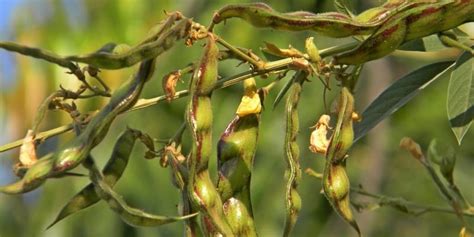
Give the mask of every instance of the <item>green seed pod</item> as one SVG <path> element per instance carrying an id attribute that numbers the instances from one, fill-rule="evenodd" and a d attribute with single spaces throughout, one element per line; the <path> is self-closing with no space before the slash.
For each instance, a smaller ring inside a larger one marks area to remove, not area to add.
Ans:
<path id="1" fill-rule="evenodd" d="M 132 107 L 136 103 L 144 85 L 153 74 L 155 66 L 155 60 L 153 59 L 142 63 L 137 73 L 125 84 L 114 92 L 108 104 L 100 110 L 96 116 L 92 119 L 82 133 L 77 137 L 68 143 L 49 159 L 45 159 L 41 162 L 36 162 L 26 173 L 23 179 L 14 184 L 5 186 L 0 188 L 0 192 L 11 193 L 20 193 L 30 191 L 38 187 L 48 178 L 60 175 L 74 168 L 83 162 L 93 148 L 101 142 L 107 133 L 110 126 L 117 115 Z"/>
<path id="2" fill-rule="evenodd" d="M 120 69 L 125 67 L 129 67 L 139 62 L 154 58 L 161 54 L 171 47 L 177 41 L 187 36 L 191 27 L 191 19 L 182 19 L 176 23 L 173 27 L 160 31 L 160 35 L 157 35 L 146 40 L 140 44 L 122 53 L 113 53 L 114 50 L 106 52 L 99 52 L 83 55 L 74 55 L 65 57 L 66 60 L 76 62 L 85 63 L 97 68 L 112 69 Z"/>
<path id="3" fill-rule="evenodd" d="M 139 45 L 140 45 L 151 42 L 156 40 L 163 35 L 165 31 L 172 27 L 175 23 L 175 22 L 184 18 L 183 14 L 182 13 L 175 11 L 177 12 L 165 13 L 168 17 L 164 20 L 151 28 L 147 34 L 147 35 L 144 40 L 139 43 Z"/>
<path id="4" fill-rule="evenodd" d="M 188 129 L 191 133 L 193 138 L 193 142 L 191 154 L 188 160 L 189 175 L 186 187 L 192 208 L 199 210 L 203 213 L 203 226 L 207 233 L 212 234 L 221 234 L 225 236 L 231 236 L 232 232 L 230 227 L 227 222 L 222 207 L 222 201 L 215 187 L 210 178 L 208 168 L 208 164 L 212 151 L 212 110 L 210 97 L 215 83 L 217 79 L 218 62 L 219 50 L 217 46 L 215 37 L 211 34 L 209 34 L 204 52 L 192 78 L 190 88 L 191 94 L 186 114 L 186 118 Z"/>
<path id="5" fill-rule="evenodd" d="M 251 170 L 253 166 L 253 161 L 256 149 L 259 121 L 259 116 L 254 114 L 240 118 L 236 116 L 227 127 L 218 144 L 218 167 L 219 171 L 218 188 L 222 198 L 225 200 L 244 190 L 248 191 L 250 183 L 251 174 Z"/>
<path id="6" fill-rule="evenodd" d="M 335 64 L 343 64 L 358 65 L 366 62 L 372 60 L 377 59 L 386 55 L 394 51 L 401 45 L 404 40 L 407 27 L 405 20 L 400 20 L 396 21 L 390 21 L 380 27 L 375 33 L 365 40 L 356 48 L 346 53 L 334 56 Z"/>
<path id="7" fill-rule="evenodd" d="M 98 145 L 106 135 L 111 124 L 117 115 L 129 109 L 136 103 L 144 85 L 153 74 L 155 66 L 155 60 L 153 59 L 142 63 L 137 73 L 126 83 L 114 92 L 108 104 L 103 108 L 99 112 L 90 122 L 81 134 L 63 149 L 59 152 L 55 161 L 54 168 L 55 172 L 64 172 L 65 170 L 69 170 L 80 164 L 87 156 L 92 148 Z"/>
<path id="8" fill-rule="evenodd" d="M 396 13 L 383 23 L 370 37 L 365 40 L 356 48 L 348 52 L 338 55 L 334 57 L 334 63 L 339 64 L 358 65 L 368 61 L 380 58 L 392 52 L 404 43 L 409 41 L 453 28 L 459 25 L 473 20 L 474 10 L 474 0 L 467 0 L 465 1 L 443 1 L 436 3 L 429 1 L 420 1 L 404 4 L 401 10 L 397 10 Z M 374 13 L 365 13 L 371 15 Z"/>
<path id="9" fill-rule="evenodd" d="M 326 196 L 328 200 L 331 204 L 336 212 L 347 222 L 355 229 L 360 237 L 360 230 L 353 216 L 352 211 L 350 207 L 350 200 L 349 195 L 350 187 L 350 183 L 346 173 L 345 168 L 343 164 L 333 164 L 329 162 L 326 162 L 326 166 L 324 171 L 323 180 L 323 189 Z"/>
<path id="10" fill-rule="evenodd" d="M 354 137 L 353 124 L 353 120 L 352 115 L 354 111 L 354 99 L 351 93 L 347 87 L 342 87 L 338 103 L 338 116 L 336 125 L 328 148 L 327 157 L 328 161 L 334 163 L 338 163 L 343 161 L 346 157 L 347 152 L 352 145 Z"/>
<path id="11" fill-rule="evenodd" d="M 434 3 L 426 4 L 409 11 L 405 14 L 403 14 L 407 22 L 408 27 L 406 33 L 405 42 L 408 41 L 451 29 L 470 20 L 474 14 L 474 0 L 466 0 L 464 1 L 441 1 L 438 3 Z"/>
<path id="12" fill-rule="evenodd" d="M 295 224 L 301 207 L 301 199 L 297 191 L 297 187 L 301 177 L 301 168 L 299 162 L 299 148 L 296 142 L 296 138 L 299 131 L 299 123 L 297 107 L 299 101 L 303 83 L 308 78 L 308 73 L 299 70 L 292 79 L 293 83 L 290 89 L 290 93 L 287 98 L 286 105 L 286 124 L 285 147 L 286 160 L 288 165 L 287 171 L 288 173 L 288 179 L 286 187 L 286 195 L 285 199 L 286 209 L 286 218 L 284 232 L 283 236 L 289 236 L 289 235 Z"/>
<path id="13" fill-rule="evenodd" d="M 18 194 L 28 192 L 34 190 L 45 182 L 46 178 L 52 171 L 53 166 L 52 165 L 54 161 L 51 156 L 46 158 L 40 159 L 25 173 L 22 179 L 14 183 L 4 186 L 0 186 L 0 192 L 8 194 Z"/>
<path id="14" fill-rule="evenodd" d="M 218 170 L 219 174 L 218 179 L 217 188 L 224 203 L 224 212 L 234 234 L 238 236 L 256 236 L 256 231 L 253 220 L 253 213 L 250 196 L 250 187 L 251 175 L 257 143 L 261 108 L 255 105 L 260 105 L 261 101 L 253 77 L 244 81 L 244 95 L 236 113 L 237 115 L 229 124 L 222 135 L 218 143 L 217 151 L 218 155 Z"/>
<path id="15" fill-rule="evenodd" d="M 103 169 L 104 177 L 105 182 L 112 188 L 120 178 L 127 167 L 128 161 L 136 140 L 141 134 L 139 131 L 127 128 L 127 130 L 120 135 L 114 147 L 111 157 Z M 48 229 L 58 222 L 70 215 L 91 206 L 100 201 L 100 198 L 95 191 L 93 183 L 91 183 L 84 188 L 71 199 L 62 209 L 54 221 L 47 227 Z"/>
<path id="16" fill-rule="evenodd" d="M 114 54 L 121 55 L 119 54 L 124 54 L 131 50 L 132 47 L 126 44 L 118 44 L 120 45 L 116 45 L 113 49 L 112 53 Z"/>
<path id="17" fill-rule="evenodd" d="M 255 229 L 255 225 L 252 217 L 252 214 L 248 212 L 248 207 L 238 199 L 232 197 L 227 200 L 224 204 L 223 208 L 229 224 L 232 229 L 233 234 L 236 236 L 244 236 L 253 237 L 257 236 Z"/>
<path id="18" fill-rule="evenodd" d="M 360 230 L 352 214 L 349 197 L 350 183 L 345 170 L 345 160 L 347 153 L 353 142 L 354 135 L 352 125 L 352 116 L 354 108 L 354 99 L 351 93 L 347 87 L 343 87 L 341 90 L 340 97 L 338 103 L 338 119 L 329 143 L 328 149 L 326 153 L 326 163 L 323 176 L 323 189 L 326 196 L 336 212 L 357 231 L 360 237 Z"/>
<path id="19" fill-rule="evenodd" d="M 342 13 L 333 12 L 318 14 L 302 11 L 286 13 L 281 13 L 274 10 L 269 6 L 263 3 L 248 3 L 246 4 L 231 4 L 224 7 L 219 10 L 214 14 L 213 22 L 210 28 L 211 30 L 214 24 L 218 24 L 226 19 L 236 17 L 240 18 L 257 27 L 270 27 L 274 29 L 281 30 L 297 31 L 310 30 L 332 37 L 346 37 L 356 35 L 366 35 L 372 33 L 375 29 L 383 21 L 365 22 L 359 22 Z"/>
<path id="20" fill-rule="evenodd" d="M 371 8 L 361 13 L 355 17 L 355 21 L 356 20 L 360 22 L 367 22 L 380 21 L 384 19 L 386 19 L 390 16 L 394 14 L 393 12 L 399 12 L 413 6 L 417 4 L 417 2 L 415 1 L 397 0 L 389 0 L 381 6 L 377 7 Z"/>

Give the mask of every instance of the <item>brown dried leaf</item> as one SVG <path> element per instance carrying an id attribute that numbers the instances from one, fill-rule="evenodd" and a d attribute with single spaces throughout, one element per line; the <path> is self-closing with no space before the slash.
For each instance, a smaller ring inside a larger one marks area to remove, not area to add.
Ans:
<path id="1" fill-rule="evenodd" d="M 319 119 L 315 126 L 313 126 L 314 130 L 311 134 L 310 139 L 310 144 L 309 148 L 313 153 L 317 153 L 325 155 L 329 144 L 329 140 L 327 136 L 328 130 L 330 129 L 329 124 L 330 120 L 330 116 L 325 114 L 323 114 Z"/>
<path id="2" fill-rule="evenodd" d="M 258 93 L 254 93 L 251 95 L 244 95 L 242 98 L 236 113 L 239 117 L 242 117 L 251 114 L 256 114 L 260 113 L 262 108 L 261 104 L 260 97 Z"/>
<path id="3" fill-rule="evenodd" d="M 419 145 L 413 139 L 408 137 L 405 137 L 401 139 L 399 147 L 402 148 L 406 150 L 415 158 L 419 160 L 422 160 L 423 158 L 423 154 Z"/>
<path id="4" fill-rule="evenodd" d="M 26 135 L 20 148 L 20 153 L 19 157 L 20 165 L 24 167 L 31 167 L 38 160 L 37 157 L 35 147 L 35 137 L 32 130 L 28 130 Z"/>
<path id="5" fill-rule="evenodd" d="M 181 77 L 181 73 L 179 70 L 170 73 L 164 76 L 162 80 L 162 84 L 163 90 L 166 96 L 167 101 L 169 102 L 174 98 L 176 91 L 176 86 L 177 82 Z"/>

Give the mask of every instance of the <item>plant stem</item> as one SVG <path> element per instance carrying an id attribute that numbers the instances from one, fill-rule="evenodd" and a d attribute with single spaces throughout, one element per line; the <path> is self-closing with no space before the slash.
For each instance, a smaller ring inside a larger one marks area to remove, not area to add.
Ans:
<path id="1" fill-rule="evenodd" d="M 239 49 L 235 47 L 221 38 L 216 36 L 217 40 L 217 42 L 225 47 L 234 53 L 240 58 L 245 61 L 246 61 L 255 66 L 257 70 L 264 68 L 265 62 L 259 61 L 249 56 L 245 53 L 243 52 Z"/>
<path id="2" fill-rule="evenodd" d="M 414 208 L 420 210 L 412 213 L 416 215 L 421 215 L 430 212 L 436 212 L 453 214 L 466 216 L 470 217 L 474 217 L 474 212 L 467 210 L 463 210 L 458 213 L 450 208 L 432 205 L 428 205 L 416 203 L 411 201 L 408 201 L 402 198 L 396 197 L 387 196 L 379 194 L 369 192 L 364 189 L 360 187 L 351 186 L 350 188 L 351 192 L 379 200 L 379 204 L 392 206 L 397 208 L 401 206 L 409 208 Z M 306 175 L 307 174 L 321 180 L 323 176 L 319 173 L 310 168 L 305 170 Z"/>
<path id="3" fill-rule="evenodd" d="M 266 74 L 272 72 L 277 73 L 282 70 L 286 70 L 295 60 L 292 58 L 286 58 L 266 63 L 261 70 L 255 69 L 246 71 L 230 77 L 219 80 L 215 85 L 214 90 L 221 89 L 235 84 L 249 78 Z M 358 42 L 354 42 L 346 44 L 332 47 L 320 50 L 321 58 L 332 56 L 341 52 L 344 52 L 357 46 Z M 162 95 L 151 99 L 141 99 L 130 109 L 127 112 L 143 109 L 147 107 L 155 105 L 162 101 L 166 100 L 166 96 Z M 70 124 L 39 133 L 35 138 L 42 139 L 46 139 L 69 131 L 74 127 Z M 21 146 L 23 139 L 20 139 L 13 142 L 0 146 L 0 153 Z M 178 99 L 189 95 L 189 90 L 182 90 L 177 92 L 176 93 L 173 99 Z M 63 63 L 65 62 L 59 58 L 61 57 L 51 53 L 53 60 L 55 56 L 57 61 L 51 60 L 51 62 L 59 62 Z M 192 70 L 193 66 L 191 65 L 185 68 L 187 73 L 188 70 Z M 0 47 L 2 44 L 4 42 L 0 42 Z M 63 64 L 56 63 L 62 66 Z"/>
<path id="4" fill-rule="evenodd" d="M 417 215 L 421 215 L 430 212 L 437 212 L 453 214 L 458 215 L 458 213 L 450 208 L 432 205 L 428 205 L 416 203 L 411 201 L 408 201 L 402 198 L 386 196 L 384 195 L 372 193 L 358 187 L 351 187 L 351 192 L 357 193 L 357 194 L 380 200 L 380 202 L 386 205 L 395 206 L 403 206 L 413 208 L 421 210 L 414 213 Z M 470 217 L 474 217 L 474 213 L 467 210 L 462 210 L 459 214 Z"/>

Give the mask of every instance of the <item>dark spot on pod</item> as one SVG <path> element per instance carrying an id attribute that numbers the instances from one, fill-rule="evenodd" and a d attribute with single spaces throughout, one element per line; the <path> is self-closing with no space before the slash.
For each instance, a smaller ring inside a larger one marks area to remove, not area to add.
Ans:
<path id="1" fill-rule="evenodd" d="M 440 8 L 434 7 L 430 7 L 425 9 L 420 13 L 411 15 L 406 18 L 407 24 L 409 25 L 414 22 L 415 22 L 420 19 L 424 18 L 432 14 L 434 14 L 440 11 L 442 9 Z"/>
<path id="2" fill-rule="evenodd" d="M 399 24 L 397 24 L 389 28 L 382 32 L 382 35 L 384 39 L 389 38 L 392 34 L 398 30 L 399 26 Z"/>

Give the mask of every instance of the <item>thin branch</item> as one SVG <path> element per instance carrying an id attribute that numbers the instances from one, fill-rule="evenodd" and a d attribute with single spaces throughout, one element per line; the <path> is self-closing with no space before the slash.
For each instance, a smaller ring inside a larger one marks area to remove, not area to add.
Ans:
<path id="1" fill-rule="evenodd" d="M 474 217 L 474 212 L 467 210 L 463 210 L 458 213 L 450 208 L 446 207 L 431 205 L 421 204 L 406 200 L 404 198 L 387 196 L 379 194 L 369 192 L 364 189 L 360 187 L 351 186 L 350 188 L 351 192 L 356 193 L 360 195 L 369 197 L 374 199 L 378 199 L 378 204 L 381 206 L 391 206 L 401 211 L 402 207 L 405 209 L 404 212 L 413 214 L 417 215 L 421 215 L 430 212 L 435 212 L 453 214 L 457 215 L 461 214 L 468 217 Z M 305 173 L 320 180 L 323 178 L 323 175 L 309 168 L 305 170 Z M 409 210 L 408 208 L 417 209 L 415 210 Z"/>
<path id="2" fill-rule="evenodd" d="M 277 73 L 280 71 L 285 69 L 294 63 L 294 59 L 290 58 L 283 59 L 266 63 L 263 69 L 259 70 L 250 70 L 218 81 L 213 90 L 221 89 L 235 84 L 249 78 L 273 72 Z M 332 47 L 321 50 L 320 54 L 322 58 L 332 56 L 341 52 L 344 52 L 357 46 L 357 42 L 354 42 L 346 44 Z M 141 99 L 130 109 L 126 112 L 134 111 L 158 104 L 160 102 L 166 100 L 167 96 L 163 95 L 149 99 Z M 38 133 L 36 138 L 43 140 L 53 136 L 59 135 L 63 133 L 68 132 L 73 128 L 71 124 Z M 21 146 L 23 139 L 20 139 L 13 142 L 0 146 L 0 153 Z M 190 92 L 187 90 L 182 90 L 177 92 L 176 93 L 173 99 L 178 99 L 187 96 Z M 185 68 L 190 71 L 193 66 L 189 66 Z M 60 60 L 59 62 L 64 62 Z"/>
<path id="3" fill-rule="evenodd" d="M 80 70 L 77 65 L 70 61 L 54 53 L 49 51 L 22 45 L 12 42 L 0 41 L 0 48 L 10 51 L 16 52 L 24 55 L 29 56 L 47 61 L 69 69 L 73 72 Z"/>
<path id="4" fill-rule="evenodd" d="M 221 38 L 219 37 L 217 37 L 217 42 L 219 43 L 231 51 L 243 60 L 248 62 L 256 67 L 256 69 L 260 69 L 264 68 L 265 62 L 259 61 L 249 56 L 245 53 L 243 52 L 239 49 L 230 44 Z"/>
<path id="5" fill-rule="evenodd" d="M 419 210 L 412 213 L 416 215 L 421 215 L 430 212 L 436 212 L 453 214 L 457 215 L 458 213 L 451 208 L 432 205 L 421 204 L 406 200 L 402 198 L 396 197 L 392 197 L 379 194 L 372 193 L 358 187 L 351 187 L 351 192 L 357 193 L 357 194 L 380 200 L 379 202 L 380 204 L 392 206 L 398 208 L 401 206 L 409 208 L 414 208 Z M 474 217 L 474 213 L 468 210 L 462 210 L 460 214 L 469 217 Z"/>

